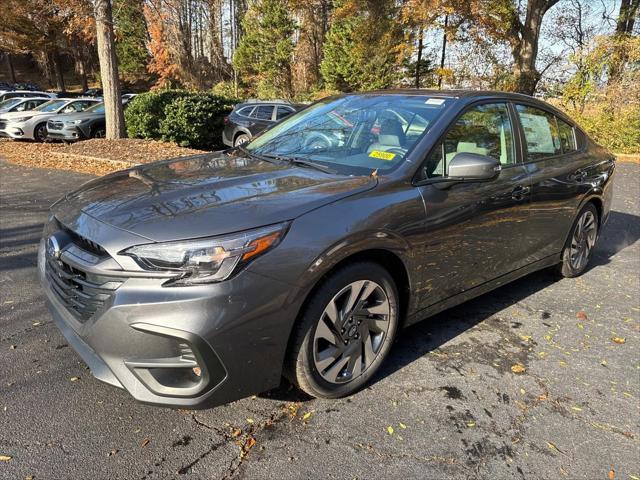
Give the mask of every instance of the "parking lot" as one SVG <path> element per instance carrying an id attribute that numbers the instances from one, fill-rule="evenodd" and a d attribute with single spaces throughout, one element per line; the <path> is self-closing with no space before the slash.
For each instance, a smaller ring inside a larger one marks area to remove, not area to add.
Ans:
<path id="1" fill-rule="evenodd" d="M 591 268 L 581 278 L 559 280 L 552 272 L 541 271 L 401 332 L 385 368 L 366 389 L 349 398 L 333 401 L 308 399 L 284 382 L 281 388 L 210 410 L 170 410 L 136 404 L 125 392 L 96 381 L 59 332 L 45 309 L 36 277 L 36 247 L 48 205 L 66 191 L 73 189 L 91 176 L 59 171 L 19 167 L 0 160 L 0 478 L 15 478 L 389 478 L 640 479 L 640 164 L 618 164 L 613 212 L 599 243 Z"/>

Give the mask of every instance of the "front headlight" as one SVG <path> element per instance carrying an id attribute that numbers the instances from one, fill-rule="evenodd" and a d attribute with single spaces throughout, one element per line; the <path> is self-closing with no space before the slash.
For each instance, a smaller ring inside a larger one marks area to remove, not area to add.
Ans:
<path id="1" fill-rule="evenodd" d="M 32 118 L 32 116 L 26 116 L 22 117 L 19 117 L 11 119 L 11 122 L 20 123 L 25 122 Z"/>
<path id="2" fill-rule="evenodd" d="M 86 119 L 78 119 L 80 120 L 64 121 L 65 126 L 66 125 L 70 125 L 68 126 L 77 125 L 78 125 L 88 120 Z"/>
<path id="3" fill-rule="evenodd" d="M 175 272 L 180 275 L 165 285 L 186 285 L 219 282 L 226 279 L 256 258 L 277 246 L 286 233 L 289 223 L 285 222 L 278 224 L 224 236 L 192 240 L 139 245 L 126 250 L 121 253 L 133 257 L 140 266 L 147 270 Z"/>

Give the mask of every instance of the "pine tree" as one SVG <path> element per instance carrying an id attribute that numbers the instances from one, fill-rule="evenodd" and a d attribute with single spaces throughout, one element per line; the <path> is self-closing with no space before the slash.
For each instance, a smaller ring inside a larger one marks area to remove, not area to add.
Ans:
<path id="1" fill-rule="evenodd" d="M 285 3 L 280 0 L 259 0 L 249 8 L 242 21 L 242 26 L 244 34 L 234 55 L 233 64 L 241 76 L 244 83 L 260 97 L 265 98 L 282 96 L 288 98 L 292 95 L 291 69 L 292 55 L 294 46 L 292 38 L 296 25 Z"/>
<path id="2" fill-rule="evenodd" d="M 125 79 L 134 81 L 143 77 L 147 74 L 148 54 L 146 44 L 148 34 L 143 12 L 143 6 L 141 0 L 114 0 L 114 14 L 116 42 L 116 52 L 119 64 L 120 75 Z"/>
<path id="3" fill-rule="evenodd" d="M 328 88 L 345 91 L 365 90 L 389 87 L 397 82 L 404 59 L 403 38 L 403 31 L 397 15 L 397 9 L 394 0 L 343 0 L 338 2 L 331 27 L 324 45 L 324 58 L 321 65 L 321 71 Z"/>

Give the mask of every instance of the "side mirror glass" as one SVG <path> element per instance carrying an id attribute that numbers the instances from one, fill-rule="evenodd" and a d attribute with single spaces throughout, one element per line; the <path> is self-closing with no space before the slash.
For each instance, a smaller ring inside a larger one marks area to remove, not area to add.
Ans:
<path id="1" fill-rule="evenodd" d="M 501 165 L 498 160 L 488 156 L 472 153 L 462 152 L 455 155 L 449 164 L 448 171 L 448 178 L 463 181 L 474 181 L 489 180 L 495 178 L 499 173 L 501 169 Z"/>

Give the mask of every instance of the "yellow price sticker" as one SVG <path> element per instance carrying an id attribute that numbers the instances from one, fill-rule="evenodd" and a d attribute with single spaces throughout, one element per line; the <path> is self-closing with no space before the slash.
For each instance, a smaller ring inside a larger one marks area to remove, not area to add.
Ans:
<path id="1" fill-rule="evenodd" d="M 382 159 L 380 160 L 390 161 L 394 159 L 396 155 L 396 154 L 388 152 L 374 150 L 370 152 L 369 156 L 375 158 Z"/>

